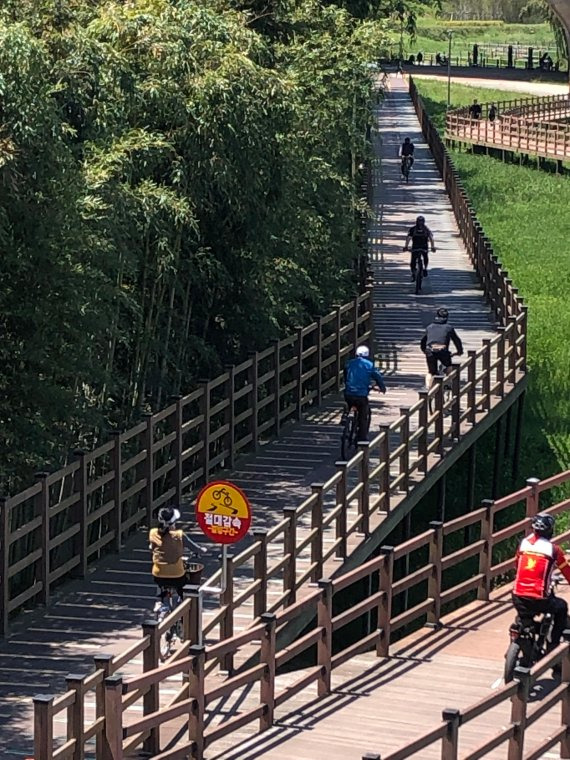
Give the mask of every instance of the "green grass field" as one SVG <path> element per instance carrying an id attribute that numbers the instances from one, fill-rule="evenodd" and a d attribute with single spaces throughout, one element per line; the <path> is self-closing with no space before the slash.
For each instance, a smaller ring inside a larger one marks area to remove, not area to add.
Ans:
<path id="1" fill-rule="evenodd" d="M 570 262 L 568 209 L 570 205 L 570 178 L 514 164 L 506 164 L 496 159 L 483 155 L 454 151 L 453 158 L 479 217 L 500 259 L 506 267 L 529 306 L 529 322 L 528 347 L 531 379 L 525 418 L 525 432 L 521 463 L 521 476 L 545 477 L 570 466 L 570 310 L 568 306 L 570 290 Z M 417 80 L 426 108 L 440 124 L 445 108 L 445 84 Z M 475 96 L 482 101 L 499 97 L 493 91 L 459 85 L 453 85 L 453 104 L 458 105 L 471 102 Z M 501 91 L 502 98 L 508 97 L 508 93 Z"/>

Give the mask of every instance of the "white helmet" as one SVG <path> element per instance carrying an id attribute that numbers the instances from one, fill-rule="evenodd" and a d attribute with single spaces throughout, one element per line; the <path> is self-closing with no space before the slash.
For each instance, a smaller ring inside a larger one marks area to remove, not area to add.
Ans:
<path id="1" fill-rule="evenodd" d="M 356 356 L 368 358 L 370 354 L 369 348 L 365 345 L 361 345 L 357 347 L 356 352 Z"/>

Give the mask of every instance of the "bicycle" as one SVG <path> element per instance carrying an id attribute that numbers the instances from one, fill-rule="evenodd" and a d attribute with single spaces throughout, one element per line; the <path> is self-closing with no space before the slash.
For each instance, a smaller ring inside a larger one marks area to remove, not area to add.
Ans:
<path id="1" fill-rule="evenodd" d="M 415 294 L 418 295 L 422 289 L 422 284 L 425 273 L 423 255 L 427 249 L 411 249 L 412 258 L 411 260 L 412 278 L 415 284 Z M 409 251 L 410 249 L 404 246 L 404 251 Z M 432 248 L 432 252 L 435 252 L 436 248 Z"/>
<path id="2" fill-rule="evenodd" d="M 444 379 L 443 388 L 443 406 L 446 408 L 451 400 L 453 391 L 451 382 Z M 447 376 L 452 372 L 454 368 L 453 364 L 446 368 L 439 359 L 437 365 L 437 375 Z M 428 391 L 429 392 L 433 384 L 435 376 L 428 372 L 425 376 L 425 386 Z M 434 410 L 434 396 L 429 397 L 429 409 L 431 415 Z M 460 354 L 456 352 L 450 355 L 452 359 Z"/>
<path id="3" fill-rule="evenodd" d="M 412 166 L 412 156 L 403 156 L 401 164 L 401 173 L 407 184 L 409 181 L 409 177 Z"/>
<path id="4" fill-rule="evenodd" d="M 351 458 L 349 456 L 351 449 L 356 451 L 358 440 L 358 411 L 357 407 L 353 405 L 345 410 L 341 419 L 340 423 L 343 427 L 341 438 L 341 461 L 347 461 Z M 367 427 L 366 425 L 367 434 L 370 427 L 371 419 L 371 409 L 369 404 L 368 409 Z M 377 390 L 375 388 L 370 390 Z"/>
<path id="5" fill-rule="evenodd" d="M 154 606 L 154 612 L 156 617 L 156 621 L 160 624 L 181 604 L 182 600 L 177 593 L 174 586 L 171 587 L 167 585 L 167 579 L 165 579 L 165 594 L 163 599 L 157 600 Z M 182 621 L 179 619 L 161 634 L 159 645 L 159 655 L 162 662 L 168 659 L 173 650 L 177 640 L 183 642 L 183 630 Z M 195 576 L 205 568 L 201 563 L 193 562 L 189 557 L 185 556 L 183 560 L 186 577 L 186 582 L 195 584 Z M 202 554 L 206 551 L 203 547 L 199 547 Z"/>

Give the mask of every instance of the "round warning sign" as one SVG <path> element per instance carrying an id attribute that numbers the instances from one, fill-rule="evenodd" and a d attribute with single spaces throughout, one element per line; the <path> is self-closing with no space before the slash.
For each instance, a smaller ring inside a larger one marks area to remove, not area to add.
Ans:
<path id="1" fill-rule="evenodd" d="M 225 544 L 230 544 L 240 541 L 248 532 L 251 522 L 251 509 L 248 499 L 241 489 L 227 481 L 214 481 L 203 487 L 198 496 L 196 504 L 196 515 L 199 526 L 206 536 L 215 542 Z"/>

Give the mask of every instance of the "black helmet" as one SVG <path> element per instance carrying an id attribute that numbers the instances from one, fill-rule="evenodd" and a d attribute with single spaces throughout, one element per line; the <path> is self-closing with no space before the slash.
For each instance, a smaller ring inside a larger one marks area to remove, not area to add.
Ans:
<path id="1" fill-rule="evenodd" d="M 162 507 L 158 512 L 157 518 L 160 528 L 165 529 L 172 527 L 180 518 L 180 511 L 174 507 L 170 506 Z"/>
<path id="2" fill-rule="evenodd" d="M 449 314 L 447 309 L 445 308 L 439 308 L 436 312 L 436 318 L 441 319 L 439 320 L 447 321 L 448 319 Z"/>
<path id="3" fill-rule="evenodd" d="M 533 531 L 536 535 L 549 539 L 552 538 L 554 532 L 555 518 L 551 515 L 547 513 L 540 513 L 533 517 L 531 523 Z"/>
<path id="4" fill-rule="evenodd" d="M 404 141 L 406 143 L 410 143 L 410 138 L 408 137 L 406 137 Z"/>
<path id="5" fill-rule="evenodd" d="M 421 215 L 417 217 L 416 222 L 418 224 L 425 224 L 425 217 Z"/>

